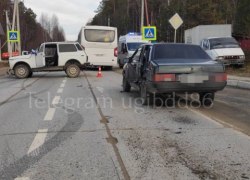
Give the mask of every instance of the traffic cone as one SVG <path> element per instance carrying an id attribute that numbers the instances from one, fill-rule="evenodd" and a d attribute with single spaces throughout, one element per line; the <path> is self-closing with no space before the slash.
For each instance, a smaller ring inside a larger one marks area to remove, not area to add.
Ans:
<path id="1" fill-rule="evenodd" d="M 98 73 L 96 77 L 101 78 L 102 76 L 101 67 L 99 67 Z"/>

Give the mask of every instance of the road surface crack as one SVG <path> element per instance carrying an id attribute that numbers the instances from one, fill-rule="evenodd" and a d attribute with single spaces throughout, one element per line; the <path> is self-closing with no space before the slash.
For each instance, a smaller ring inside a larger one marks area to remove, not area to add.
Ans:
<path id="1" fill-rule="evenodd" d="M 92 86 L 85 73 L 84 72 L 84 76 L 87 82 L 92 95 L 94 99 L 95 103 L 97 107 L 97 109 L 102 119 L 99 121 L 103 124 L 104 124 L 108 137 L 107 139 L 106 137 L 107 142 L 111 144 L 113 148 L 115 154 L 118 162 L 122 171 L 123 175 L 125 180 L 130 180 L 130 176 L 124 163 L 122 159 L 121 155 L 117 146 L 118 140 L 112 135 L 110 127 L 108 125 L 109 122 L 107 117 L 105 116 L 104 115 L 100 106 L 98 103 L 97 97 L 96 96 L 93 90 Z"/>

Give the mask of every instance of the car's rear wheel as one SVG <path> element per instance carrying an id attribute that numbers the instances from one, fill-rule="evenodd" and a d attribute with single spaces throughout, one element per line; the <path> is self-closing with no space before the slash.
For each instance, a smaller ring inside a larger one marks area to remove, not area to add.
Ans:
<path id="1" fill-rule="evenodd" d="M 14 69 L 15 76 L 20 79 L 23 79 L 28 77 L 31 71 L 29 67 L 27 66 L 29 65 L 24 64 L 21 64 L 17 65 Z"/>
<path id="2" fill-rule="evenodd" d="M 131 88 L 131 86 L 125 77 L 123 75 L 123 82 L 122 87 L 123 85 L 123 91 L 126 92 L 130 92 Z"/>
<path id="3" fill-rule="evenodd" d="M 143 82 L 140 86 L 140 96 L 142 105 L 148 105 L 152 104 L 153 100 L 153 95 L 148 92 L 146 87 L 144 83 Z"/>
<path id="4" fill-rule="evenodd" d="M 118 62 L 119 68 L 122 69 L 123 67 L 123 66 L 120 61 L 121 61 L 119 58 Z"/>
<path id="5" fill-rule="evenodd" d="M 66 70 L 65 71 L 68 77 L 71 78 L 75 78 L 79 76 L 80 72 L 80 67 L 76 64 L 70 64 L 66 66 Z"/>
<path id="6" fill-rule="evenodd" d="M 106 69 L 112 71 L 113 70 L 113 66 L 107 66 Z"/>
<path id="7" fill-rule="evenodd" d="M 209 107 L 213 105 L 215 94 L 214 92 L 209 92 L 211 93 L 199 93 L 201 105 L 205 106 L 209 106 Z"/>

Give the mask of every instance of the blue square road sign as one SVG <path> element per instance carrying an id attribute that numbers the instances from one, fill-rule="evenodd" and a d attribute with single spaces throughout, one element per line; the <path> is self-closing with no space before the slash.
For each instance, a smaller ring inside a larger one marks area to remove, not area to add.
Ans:
<path id="1" fill-rule="evenodd" d="M 143 40 L 149 40 L 149 41 L 153 40 L 153 41 L 157 40 L 157 30 L 155 26 L 144 26 L 142 31 L 143 33 Z"/>
<path id="2" fill-rule="evenodd" d="M 7 38 L 9 42 L 19 42 L 20 40 L 19 32 L 17 31 L 8 31 L 7 35 L 8 37 Z"/>

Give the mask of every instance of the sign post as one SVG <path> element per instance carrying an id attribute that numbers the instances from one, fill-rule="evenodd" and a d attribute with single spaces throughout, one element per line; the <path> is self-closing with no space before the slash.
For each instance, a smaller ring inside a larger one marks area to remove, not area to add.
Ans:
<path id="1" fill-rule="evenodd" d="M 144 26 L 142 29 L 142 36 L 143 40 L 154 41 L 158 40 L 157 39 L 157 30 L 155 26 Z"/>
<path id="2" fill-rule="evenodd" d="M 176 42 L 176 37 L 177 29 L 183 24 L 183 20 L 182 19 L 177 12 L 173 17 L 171 17 L 169 21 L 172 26 L 175 30 L 174 41 L 175 44 Z"/>

